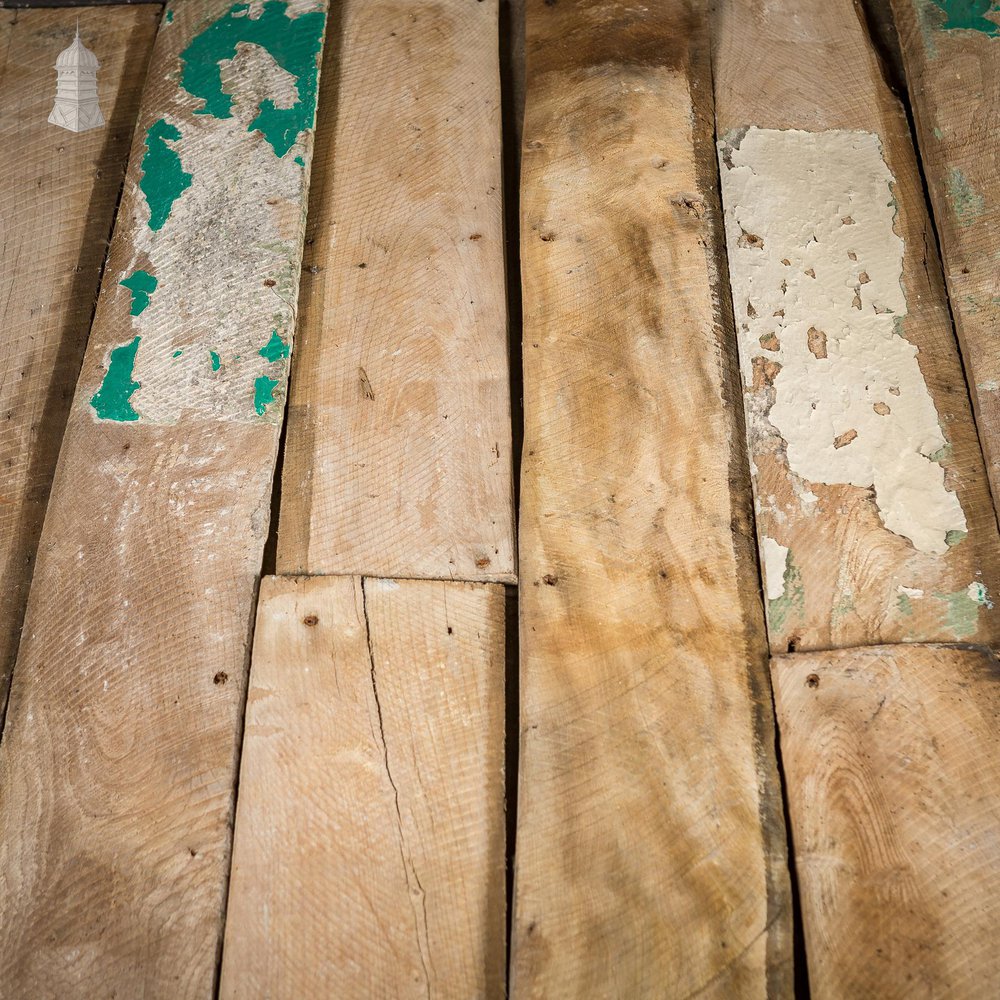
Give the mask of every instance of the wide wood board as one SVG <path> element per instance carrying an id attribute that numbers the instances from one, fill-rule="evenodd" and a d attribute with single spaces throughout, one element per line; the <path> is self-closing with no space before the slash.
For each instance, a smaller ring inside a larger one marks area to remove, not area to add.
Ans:
<path id="1" fill-rule="evenodd" d="M 916 161 L 903 110 L 884 82 L 879 64 L 854 0 L 723 0 L 719 5 L 715 57 L 716 114 L 733 299 L 740 349 L 771 647 L 774 652 L 906 641 L 997 641 L 1000 610 L 995 609 L 1000 561 L 996 523 Z"/>
<path id="2" fill-rule="evenodd" d="M 995 939 L 1000 907 L 1000 668 L 990 653 L 970 649 L 915 645 L 797 654 L 773 659 L 772 670 L 803 920 L 811 995 L 819 1000 L 866 997 L 892 998 L 985 997 L 1000 993 L 1000 956 Z"/>
<path id="3" fill-rule="evenodd" d="M 0 753 L 0 946 L 4 959 L 0 997 L 212 997 L 222 928 L 239 734 L 255 589 L 265 537 L 300 265 L 318 63 L 326 4 L 300 0 L 247 9 L 219 0 L 189 0 L 168 10 L 157 36 L 98 307 L 61 451 L 39 549 Z"/>
<path id="4" fill-rule="evenodd" d="M 525 417 L 520 544 L 521 737 L 511 990 L 515 997 L 787 996 L 791 988 L 791 914 L 765 659 L 766 647 L 749 519 L 750 493 L 739 408 L 735 349 L 717 263 L 721 251 L 706 35 L 683 1 L 638 7 L 602 1 L 551 4 L 530 0 L 527 5 L 527 78 L 521 186 Z"/>

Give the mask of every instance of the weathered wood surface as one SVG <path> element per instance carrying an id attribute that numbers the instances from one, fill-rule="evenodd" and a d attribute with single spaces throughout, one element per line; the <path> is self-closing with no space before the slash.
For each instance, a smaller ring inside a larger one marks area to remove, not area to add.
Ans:
<path id="1" fill-rule="evenodd" d="M 1000 564 L 996 524 L 915 158 L 902 109 L 887 88 L 853 0 L 725 0 L 719 4 L 715 65 L 716 114 L 733 297 L 740 349 L 771 645 L 773 652 L 905 641 L 996 641 L 1000 635 L 994 602 Z"/>
<path id="2" fill-rule="evenodd" d="M 504 997 L 505 963 L 503 744 L 504 708 L 504 594 L 500 585 L 339 577 L 271 578 L 263 582 L 250 680 L 221 985 L 222 997 Z"/>
<path id="3" fill-rule="evenodd" d="M 248 11 L 223 0 L 192 0 L 175 6 L 157 35 L 101 294 L 51 493 L 0 748 L 0 950 L 4 957 L 0 997 L 212 997 L 228 866 L 236 757 L 255 587 L 267 525 L 288 345 L 292 332 L 312 138 L 313 104 L 326 5 L 308 0 L 275 1 Z"/>
<path id="4" fill-rule="evenodd" d="M 783 828 L 766 679 L 766 649 L 750 526 L 750 492 L 738 405 L 738 370 L 716 268 L 722 238 L 714 190 L 711 96 L 704 24 L 680 1 L 627 9 L 617 2 L 527 3 L 527 83 L 521 194 L 525 412 L 521 524 L 521 742 L 511 993 L 519 997 L 783 996 L 791 993 L 790 914 Z"/>
<path id="5" fill-rule="evenodd" d="M 1000 994 L 1000 954 L 995 941 L 1000 905 L 1000 668 L 990 654 L 969 649 L 914 645 L 793 655 L 773 659 L 772 669 L 813 998 L 888 998 L 986 997 Z"/>
<path id="6" fill-rule="evenodd" d="M 48 495 L 69 408 L 86 343 L 152 42 L 160 9 L 148 6 L 97 11 L 0 11 L 0 177 L 0 422 L 0 705 L 2 716 Z M 106 127 L 77 135 L 47 123 L 55 92 L 55 58 L 74 38 L 78 17 L 81 39 L 99 58 L 100 99 Z"/>
<path id="7" fill-rule="evenodd" d="M 298 350 L 290 399 L 277 561 L 279 573 L 358 573 L 384 576 L 507 581 L 514 580 L 510 426 L 503 251 L 497 1 L 440 0 L 419 6 L 397 0 L 346 0 L 339 8 L 337 39 L 331 43 L 318 146 Z"/>
<path id="8" fill-rule="evenodd" d="M 997 247 L 997 234 L 1000 230 L 1000 163 L 996 152 L 1000 146 L 1000 4 L 949 0 L 893 0 L 924 170 L 937 223 L 953 315 L 966 369 L 994 498 L 1000 498 L 1000 352 L 997 348 L 1000 325 L 1000 252 Z"/>

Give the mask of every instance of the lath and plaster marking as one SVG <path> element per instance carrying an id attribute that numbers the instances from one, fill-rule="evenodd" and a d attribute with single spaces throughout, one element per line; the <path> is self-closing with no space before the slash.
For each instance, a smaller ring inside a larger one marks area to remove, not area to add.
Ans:
<path id="1" fill-rule="evenodd" d="M 902 284 L 904 243 L 894 230 L 893 179 L 885 163 L 877 137 L 867 132 L 833 130 L 819 133 L 751 128 L 719 142 L 730 267 L 743 377 L 752 393 L 747 421 L 752 455 L 784 448 L 796 493 L 806 495 L 809 484 L 848 484 L 872 490 L 882 524 L 926 553 L 941 553 L 965 536 L 966 520 L 957 496 L 946 488 L 940 461 L 949 447 L 917 361 L 917 348 L 901 336 L 901 321 L 908 311 Z M 777 559 L 764 553 L 768 595 L 780 589 L 770 578 L 777 570 Z"/>

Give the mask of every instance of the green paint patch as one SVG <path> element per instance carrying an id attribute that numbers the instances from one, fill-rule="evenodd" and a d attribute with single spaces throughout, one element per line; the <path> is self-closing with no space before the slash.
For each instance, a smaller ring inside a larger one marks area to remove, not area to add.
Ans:
<path id="1" fill-rule="evenodd" d="M 259 416 L 264 414 L 268 405 L 274 402 L 274 390 L 278 384 L 277 380 L 264 376 L 260 376 L 255 380 L 254 387 L 254 405 L 255 411 Z"/>
<path id="2" fill-rule="evenodd" d="M 853 600 L 853 595 L 849 593 L 845 593 L 836 603 L 831 610 L 831 618 L 832 624 L 837 624 L 847 615 L 855 610 L 855 604 Z"/>
<path id="3" fill-rule="evenodd" d="M 276 330 L 273 330 L 269 341 L 259 350 L 258 354 L 269 362 L 273 362 L 283 359 L 288 358 L 290 354 L 290 349 L 288 345 L 278 334 Z"/>
<path id="4" fill-rule="evenodd" d="M 221 359 L 219 354 L 214 351 L 209 351 L 212 371 L 218 371 L 221 367 Z"/>
<path id="5" fill-rule="evenodd" d="M 944 136 L 942 130 L 938 127 L 935 126 L 933 129 L 933 133 L 936 139 L 943 140 Z"/>
<path id="6" fill-rule="evenodd" d="M 947 192 L 959 223 L 963 226 L 969 226 L 985 210 L 985 202 L 983 196 L 975 192 L 960 169 L 952 167 L 949 171 L 946 183 Z"/>
<path id="7" fill-rule="evenodd" d="M 950 442 L 946 442 L 945 444 L 930 454 L 926 456 L 929 460 L 935 463 L 940 463 L 947 460 L 951 456 L 952 450 L 952 446 Z"/>
<path id="8" fill-rule="evenodd" d="M 897 598 L 897 606 L 901 614 L 908 616 L 912 616 L 913 609 L 909 595 L 905 593 L 900 593 Z"/>
<path id="9" fill-rule="evenodd" d="M 119 346 L 111 351 L 107 372 L 98 391 L 94 394 L 90 402 L 100 419 L 118 421 L 134 421 L 139 419 L 139 414 L 131 407 L 130 398 L 141 384 L 133 380 L 133 369 L 141 337 L 137 336 L 128 344 Z"/>
<path id="10" fill-rule="evenodd" d="M 945 539 L 946 544 L 950 547 L 956 546 L 967 537 L 967 531 L 952 529 L 946 532 Z"/>
<path id="11" fill-rule="evenodd" d="M 265 50 L 281 68 L 295 79 L 298 100 L 289 108 L 278 108 L 270 98 L 260 102 L 256 118 L 249 124 L 248 131 L 260 130 L 279 158 L 284 156 L 298 140 L 302 132 L 314 126 L 318 78 L 318 58 L 321 50 L 326 13 L 318 11 L 304 13 L 295 18 L 289 17 L 286 5 L 278 0 L 266 0 L 260 16 L 255 19 L 249 18 L 249 4 L 236 4 L 224 15 L 195 36 L 180 56 L 183 66 L 180 83 L 191 95 L 204 100 L 204 106 L 193 113 L 224 119 L 232 117 L 232 96 L 223 89 L 220 62 L 234 58 L 240 43 L 254 44 Z"/>
<path id="12" fill-rule="evenodd" d="M 976 633 L 980 609 L 986 607 L 991 609 L 993 605 L 989 598 L 986 588 L 982 583 L 974 582 L 967 587 L 951 593 L 936 593 L 935 597 L 945 603 L 945 618 L 947 627 L 955 638 L 959 640 L 969 638 Z"/>
<path id="13" fill-rule="evenodd" d="M 149 306 L 150 297 L 157 287 L 157 278 L 141 268 L 127 278 L 121 281 L 120 285 L 130 290 L 132 294 L 132 299 L 130 312 L 131 316 L 138 316 Z"/>
<path id="14" fill-rule="evenodd" d="M 992 37 L 1000 36 L 1000 22 L 991 19 L 986 15 L 1000 15 L 1000 4 L 994 0 L 931 0 L 932 4 L 945 14 L 944 21 L 937 26 L 941 30 L 975 30 Z"/>
<path id="15" fill-rule="evenodd" d="M 794 563 L 791 552 L 787 554 L 783 579 L 784 589 L 781 596 L 768 601 L 768 620 L 772 628 L 776 631 L 782 631 L 790 615 L 804 612 L 804 589 L 800 573 Z"/>
<path id="16" fill-rule="evenodd" d="M 183 352 L 182 350 L 175 350 L 177 351 L 173 352 L 172 357 L 176 359 L 177 358 L 181 356 L 182 356 Z"/>
<path id="17" fill-rule="evenodd" d="M 178 153 L 167 142 L 181 139 L 181 132 L 161 118 L 148 129 L 145 142 L 146 150 L 141 163 L 142 175 L 139 185 L 145 196 L 150 212 L 149 228 L 155 231 L 160 230 L 168 218 L 174 203 L 192 183 L 192 175 L 184 171 Z"/>
<path id="18" fill-rule="evenodd" d="M 166 24 L 171 24 L 174 19 L 174 14 L 173 10 L 167 10 L 164 19 Z"/>
<path id="19" fill-rule="evenodd" d="M 305 162 L 302 156 L 298 155 L 294 158 L 294 162 L 301 167 L 305 168 Z"/>

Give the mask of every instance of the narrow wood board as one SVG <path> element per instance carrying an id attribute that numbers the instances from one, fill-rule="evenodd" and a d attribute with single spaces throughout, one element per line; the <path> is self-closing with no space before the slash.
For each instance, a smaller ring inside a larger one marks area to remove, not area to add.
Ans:
<path id="1" fill-rule="evenodd" d="M 257 21 L 227 0 L 191 0 L 168 11 L 156 39 L 99 303 L 57 468 L 39 549 L 0 753 L 0 949 L 5 958 L 0 997 L 211 997 L 221 936 L 237 756 L 255 587 L 267 528 L 272 478 L 301 254 L 315 83 L 326 8 L 309 0 L 266 5 Z"/>
<path id="2" fill-rule="evenodd" d="M 1000 498 L 1000 357 L 997 350 L 997 332 L 1000 328 L 1000 254 L 996 246 L 1000 222 L 1000 164 L 996 155 L 1000 140 L 1000 5 L 957 3 L 953 0 L 893 0 L 923 165 L 937 225 L 953 315 L 965 365 L 994 498 Z"/>
<path id="3" fill-rule="evenodd" d="M 527 76 L 522 179 L 525 423 L 521 520 L 521 738 L 511 992 L 516 997 L 787 996 L 791 992 L 790 913 L 783 827 L 766 672 L 766 648 L 750 525 L 750 492 L 738 405 L 738 371 L 716 266 L 721 250 L 705 25 L 680 1 L 629 9 L 617 2 L 527 3 Z"/>
<path id="4" fill-rule="evenodd" d="M 220 994 L 225 998 L 380 997 L 503 997 L 505 968 L 504 811 L 504 594 L 501 585 L 327 577 L 268 578 L 262 584 L 248 699 Z"/>
<path id="5" fill-rule="evenodd" d="M 0 86 L 5 110 L 0 118 L 0 323 L 0 419 L 4 424 L 0 441 L 0 717 L 5 703 L 39 538 L 62 435 L 83 356 L 150 51 L 160 11 L 148 6 L 102 10 L 0 11 Z M 55 59 L 73 41 L 78 21 L 81 40 L 99 57 L 99 95 L 106 127 L 76 134 L 47 123 L 55 95 Z"/>
<path id="6" fill-rule="evenodd" d="M 816 998 L 916 998 L 996 996 L 1000 990 L 1000 958 L 995 939 L 1000 907 L 1000 668 L 991 654 L 971 649 L 915 645 L 799 654 L 773 659 L 772 668 L 804 926 L 811 995 Z"/>
<path id="7" fill-rule="evenodd" d="M 903 110 L 885 84 L 877 58 L 852 0 L 722 0 L 719 11 L 715 64 L 716 115 L 731 277 L 741 361 L 772 652 L 908 641 L 997 641 L 1000 611 L 994 609 L 1000 563 L 997 528 L 917 165 Z"/>
<path id="8" fill-rule="evenodd" d="M 513 527 L 502 211 L 497 1 L 444 0 L 417 6 L 397 0 L 344 0 L 328 53 L 302 301 L 300 346 L 292 378 L 277 556 L 277 572 L 513 581 Z"/>

